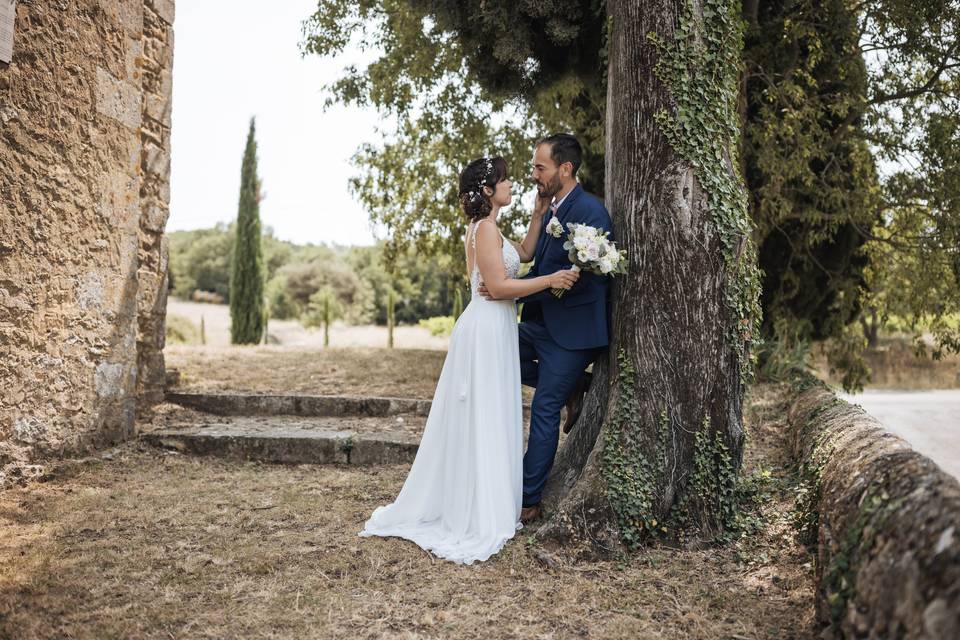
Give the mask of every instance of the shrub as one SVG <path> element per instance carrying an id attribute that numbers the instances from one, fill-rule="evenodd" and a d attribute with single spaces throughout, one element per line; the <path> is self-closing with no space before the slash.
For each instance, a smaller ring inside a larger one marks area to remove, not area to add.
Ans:
<path id="1" fill-rule="evenodd" d="M 165 334 L 167 343 L 178 344 L 201 344 L 200 330 L 191 320 L 183 316 L 175 314 L 168 314 L 166 317 L 166 329 Z"/>
<path id="2" fill-rule="evenodd" d="M 419 326 L 423 327 L 429 330 L 432 336 L 449 336 L 453 329 L 456 320 L 451 316 L 436 316 L 419 320 Z"/>
<path id="3" fill-rule="evenodd" d="M 190 296 L 191 300 L 196 302 L 216 304 L 225 304 L 225 298 L 221 295 L 214 291 L 205 291 L 197 289 L 192 292 Z"/>

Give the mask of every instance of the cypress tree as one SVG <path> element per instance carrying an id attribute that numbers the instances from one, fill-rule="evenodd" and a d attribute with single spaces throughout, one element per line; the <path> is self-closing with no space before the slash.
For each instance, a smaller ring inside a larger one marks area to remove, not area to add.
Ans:
<path id="1" fill-rule="evenodd" d="M 251 117 L 247 140 L 242 163 L 240 192 L 230 287 L 231 343 L 236 344 L 258 344 L 263 334 L 264 326 L 264 271 L 261 242 L 261 225 L 259 216 L 260 182 L 257 175 L 257 164 L 255 132 L 255 120 Z"/>

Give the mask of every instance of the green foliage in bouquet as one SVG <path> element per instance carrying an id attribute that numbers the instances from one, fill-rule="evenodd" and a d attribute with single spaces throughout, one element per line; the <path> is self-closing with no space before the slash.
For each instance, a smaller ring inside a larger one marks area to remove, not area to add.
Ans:
<path id="1" fill-rule="evenodd" d="M 563 245 L 564 250 L 568 250 L 568 259 L 581 270 L 600 275 L 627 274 L 627 266 L 626 251 L 617 249 L 615 243 L 609 240 L 610 233 L 585 225 L 570 223 L 568 227 L 570 231 Z M 596 258 L 591 258 L 588 252 L 582 255 L 581 251 L 589 252 L 592 243 L 596 246 Z"/>

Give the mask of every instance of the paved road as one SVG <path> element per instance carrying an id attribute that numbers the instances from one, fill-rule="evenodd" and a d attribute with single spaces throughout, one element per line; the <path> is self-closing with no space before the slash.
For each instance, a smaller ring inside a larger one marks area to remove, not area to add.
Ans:
<path id="1" fill-rule="evenodd" d="M 960 390 L 945 390 L 918 392 L 868 390 L 860 394 L 853 395 L 841 394 L 844 400 L 859 405 L 885 425 L 890 431 L 905 439 L 918 451 L 931 458 L 942 468 L 960 479 Z"/>

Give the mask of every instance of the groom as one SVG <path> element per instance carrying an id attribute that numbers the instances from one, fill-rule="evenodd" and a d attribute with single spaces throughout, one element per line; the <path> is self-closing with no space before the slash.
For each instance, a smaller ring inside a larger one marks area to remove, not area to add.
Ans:
<path id="1" fill-rule="evenodd" d="M 539 517 L 541 496 L 558 447 L 561 408 L 566 404 L 568 413 L 564 431 L 568 431 L 577 417 L 587 382 L 585 370 L 608 344 L 608 277 L 581 271 L 579 280 L 559 300 L 548 290 L 519 299 L 523 304 L 519 329 L 519 349 L 522 384 L 537 388 L 532 403 L 529 440 L 523 462 L 523 507 L 520 519 L 526 523 Z M 612 232 L 612 221 L 602 202 L 582 189 L 575 176 L 581 164 L 582 148 L 574 136 L 561 133 L 540 140 L 534 151 L 532 177 L 538 189 L 538 199 L 534 214 L 543 216 L 541 231 L 534 253 L 534 263 L 526 277 L 538 277 L 572 265 L 564 248 L 568 223 L 583 224 Z M 564 233 L 559 239 L 546 232 L 547 224 L 554 216 L 563 225 Z M 550 203 L 545 214 L 541 206 Z"/>

